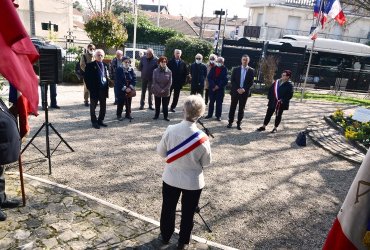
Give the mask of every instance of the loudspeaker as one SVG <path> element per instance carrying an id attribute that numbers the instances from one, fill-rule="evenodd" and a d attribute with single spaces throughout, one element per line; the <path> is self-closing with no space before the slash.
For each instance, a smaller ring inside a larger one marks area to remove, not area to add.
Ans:
<path id="1" fill-rule="evenodd" d="M 44 84 L 61 83 L 63 80 L 63 64 L 61 50 L 53 45 L 49 45 L 45 46 L 39 46 L 37 47 L 40 57 L 38 63 L 39 68 L 37 74 L 39 74 L 40 80 L 40 84 Z"/>

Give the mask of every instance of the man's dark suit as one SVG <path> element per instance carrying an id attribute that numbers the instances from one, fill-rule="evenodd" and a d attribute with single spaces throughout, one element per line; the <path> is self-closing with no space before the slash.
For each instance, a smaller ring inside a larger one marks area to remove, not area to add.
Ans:
<path id="1" fill-rule="evenodd" d="M 239 94 L 237 90 L 241 88 L 240 86 L 241 74 L 241 66 L 240 66 L 233 69 L 231 77 L 231 92 L 230 90 L 231 98 L 231 103 L 229 113 L 229 124 L 232 124 L 234 120 L 235 113 L 237 105 L 239 104 L 238 117 L 237 124 L 239 127 L 241 123 L 244 116 L 244 111 L 248 97 L 250 92 L 250 88 L 253 86 L 254 76 L 254 69 L 250 67 L 247 67 L 247 71 L 245 75 L 244 83 L 243 84 L 243 89 L 246 91 L 242 94 Z"/>
<path id="2" fill-rule="evenodd" d="M 186 64 L 181 58 L 177 64 L 175 57 L 168 61 L 167 67 L 171 70 L 172 74 L 172 82 L 170 95 L 171 95 L 173 90 L 174 90 L 174 95 L 170 109 L 175 109 L 177 105 L 179 99 L 180 91 L 182 87 L 186 82 L 186 78 L 188 74 L 188 70 Z"/>
<path id="3" fill-rule="evenodd" d="M 85 70 L 84 79 L 88 90 L 90 94 L 90 114 L 92 123 L 101 123 L 104 119 L 106 111 L 106 98 L 108 98 L 108 81 L 109 77 L 108 64 L 103 63 L 106 81 L 106 82 L 103 86 L 102 82 L 101 71 L 96 61 L 87 64 Z M 100 105 L 99 115 L 97 119 L 95 111 L 98 101 L 99 101 Z"/>

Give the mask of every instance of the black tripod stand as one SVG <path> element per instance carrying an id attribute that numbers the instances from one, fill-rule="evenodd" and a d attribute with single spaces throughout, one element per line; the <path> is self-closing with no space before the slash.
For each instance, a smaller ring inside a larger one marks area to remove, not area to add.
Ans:
<path id="1" fill-rule="evenodd" d="M 207 228 L 208 232 L 210 232 L 211 234 L 212 230 L 211 229 L 206 222 L 200 213 L 201 209 L 210 204 L 208 203 L 210 202 L 207 203 L 201 207 L 197 206 L 195 210 L 195 214 L 196 212 L 200 217 L 204 224 Z"/>
<path id="2" fill-rule="evenodd" d="M 45 115 L 45 120 L 43 124 L 23 149 L 21 152 L 21 154 L 27 149 L 30 144 L 31 144 L 43 155 L 47 158 L 48 158 L 49 170 L 49 174 L 51 174 L 51 156 L 56 150 L 62 142 L 73 152 L 75 151 L 70 146 L 58 132 L 50 122 L 49 124 L 48 113 L 48 105 L 47 101 L 48 85 L 47 83 L 44 83 L 43 88 L 44 86 L 44 98 L 42 102 L 42 106 L 44 107 Z M 33 141 L 38 135 L 45 126 L 46 138 L 46 154 L 39 149 L 36 145 L 32 143 Z M 60 141 L 53 151 L 51 153 L 50 150 L 49 129 L 49 126 L 51 128 L 60 139 Z"/>

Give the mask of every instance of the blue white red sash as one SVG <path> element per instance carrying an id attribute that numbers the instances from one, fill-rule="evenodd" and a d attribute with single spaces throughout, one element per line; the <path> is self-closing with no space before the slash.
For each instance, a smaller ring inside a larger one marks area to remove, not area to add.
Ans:
<path id="1" fill-rule="evenodd" d="M 176 160 L 189 153 L 196 148 L 206 141 L 208 140 L 208 136 L 203 132 L 199 130 L 182 142 L 172 149 L 171 149 L 167 152 L 166 163 L 170 163 Z"/>
<path id="2" fill-rule="evenodd" d="M 281 105 L 281 101 L 279 99 L 278 92 L 279 84 L 279 80 L 276 80 L 275 83 L 274 90 L 274 94 L 277 102 L 276 104 L 275 111 L 276 115 L 277 115 Z"/>
<path id="3" fill-rule="evenodd" d="M 279 84 L 279 80 L 277 80 L 275 81 L 274 92 L 276 100 L 279 100 L 278 93 Z"/>

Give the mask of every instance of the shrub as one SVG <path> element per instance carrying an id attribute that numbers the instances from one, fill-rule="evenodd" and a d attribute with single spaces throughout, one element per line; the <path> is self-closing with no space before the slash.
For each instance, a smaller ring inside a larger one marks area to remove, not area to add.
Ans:
<path id="1" fill-rule="evenodd" d="M 173 57 L 173 53 L 175 49 L 181 49 L 183 53 L 182 54 L 182 59 L 187 63 L 191 63 L 195 61 L 195 56 L 198 52 L 199 53 L 203 55 L 203 61 L 206 61 L 213 50 L 213 48 L 212 44 L 206 41 L 192 38 L 190 38 L 172 37 L 174 38 L 168 39 L 166 44 L 165 53 L 166 57 L 171 58 Z"/>
<path id="2" fill-rule="evenodd" d="M 126 41 L 128 36 L 126 30 L 121 22 L 111 13 L 106 12 L 104 13 L 98 13 L 91 17 L 91 18 L 85 25 L 85 30 L 93 42 L 96 46 L 104 49 L 109 48 L 122 46 L 122 44 Z"/>
<path id="3" fill-rule="evenodd" d="M 75 64 L 76 66 L 77 61 L 73 62 L 65 62 L 63 72 L 63 82 L 66 83 L 82 83 L 82 80 L 79 80 L 75 73 Z"/>
<path id="4" fill-rule="evenodd" d="M 163 44 L 167 40 L 173 37 L 179 36 L 182 37 L 183 35 L 179 33 L 172 29 L 164 28 L 155 26 L 152 22 L 150 22 L 148 18 L 144 16 L 138 16 L 137 27 L 137 33 L 136 38 L 138 43 L 144 43 Z M 127 41 L 133 43 L 134 23 L 134 16 L 131 14 L 125 14 L 125 21 L 124 25 L 128 33 L 128 37 Z"/>

